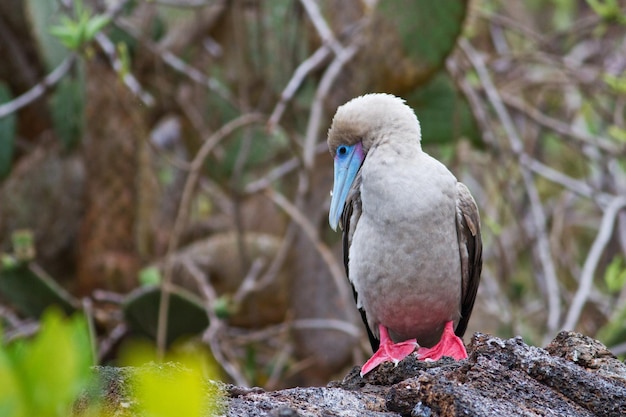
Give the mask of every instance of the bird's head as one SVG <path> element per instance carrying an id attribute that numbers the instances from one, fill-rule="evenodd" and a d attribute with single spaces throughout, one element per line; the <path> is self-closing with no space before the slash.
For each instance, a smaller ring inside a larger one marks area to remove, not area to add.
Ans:
<path id="1" fill-rule="evenodd" d="M 347 197 L 358 172 L 370 149 L 385 141 L 404 138 L 419 145 L 421 135 L 419 122 L 413 110 L 401 99 L 393 95 L 377 93 L 364 95 L 353 99 L 338 108 L 328 133 L 328 144 L 330 152 L 334 160 L 334 179 L 329 216 L 329 222 L 334 231 L 337 228 Z"/>

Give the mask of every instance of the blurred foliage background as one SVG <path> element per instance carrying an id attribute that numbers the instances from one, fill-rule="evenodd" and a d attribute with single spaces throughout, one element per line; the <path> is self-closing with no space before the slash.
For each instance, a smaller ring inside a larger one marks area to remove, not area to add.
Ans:
<path id="1" fill-rule="evenodd" d="M 370 351 L 341 265 L 340 238 L 326 225 L 333 166 L 325 145 L 325 134 L 337 105 L 366 92 L 388 92 L 404 97 L 421 119 L 424 146 L 469 186 L 481 210 L 484 246 L 483 277 L 469 331 L 490 332 L 502 337 L 522 335 L 527 342 L 542 346 L 562 329 L 573 329 L 598 338 L 619 355 L 626 351 L 626 5 L 618 0 L 535 0 L 515 3 L 501 0 L 150 0 L 5 0 L 0 3 L 0 309 L 5 344 L 35 335 L 42 312 L 54 303 L 67 313 L 82 311 L 93 327 L 95 363 L 115 364 L 120 347 L 139 337 L 154 341 L 161 350 L 180 342 L 208 346 L 228 382 L 268 388 L 324 384 L 366 358 Z"/>

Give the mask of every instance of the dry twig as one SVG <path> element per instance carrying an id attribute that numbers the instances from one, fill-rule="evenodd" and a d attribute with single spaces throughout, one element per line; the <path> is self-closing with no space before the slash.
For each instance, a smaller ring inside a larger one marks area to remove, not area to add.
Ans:
<path id="1" fill-rule="evenodd" d="M 186 225 L 192 198 L 205 160 L 213 149 L 219 142 L 239 128 L 256 123 L 261 123 L 264 119 L 262 115 L 255 113 L 250 113 L 241 116 L 227 123 L 205 141 L 195 156 L 191 164 L 191 168 L 184 186 L 182 195 L 173 229 L 168 244 L 167 253 L 165 257 L 161 296 L 159 308 L 159 315 L 157 333 L 157 348 L 161 354 L 165 353 L 167 321 L 167 312 L 169 308 L 169 289 L 172 277 L 174 264 L 172 255 L 178 246 L 179 240 Z"/>
<path id="2" fill-rule="evenodd" d="M 24 93 L 12 100 L 6 103 L 0 104 L 0 120 L 10 114 L 14 113 L 38 99 L 64 78 L 69 72 L 77 60 L 76 54 L 72 54 L 66 58 L 49 74 L 40 82 Z"/>
<path id="3" fill-rule="evenodd" d="M 352 300 L 343 271 L 332 252 L 330 250 L 327 245 L 320 241 L 319 237 L 316 232 L 315 228 L 296 206 L 278 192 L 271 189 L 266 189 L 265 195 L 288 214 L 302 229 L 307 237 L 309 238 L 320 255 L 327 265 L 336 285 L 337 290 L 340 295 L 340 299 L 344 301 L 345 305 L 350 305 Z"/>
<path id="4" fill-rule="evenodd" d="M 613 233 L 615 223 L 620 211 L 626 208 L 626 197 L 620 196 L 614 198 L 612 202 L 606 207 L 598 233 L 586 258 L 580 278 L 578 289 L 570 307 L 565 321 L 561 330 L 573 330 L 578 322 L 583 308 L 590 294 L 596 269 L 604 250 L 610 239 Z"/>
<path id="5" fill-rule="evenodd" d="M 536 187 L 530 171 L 520 163 L 523 183 L 530 201 L 534 232 L 537 239 L 537 255 L 539 259 L 546 284 L 546 289 L 548 301 L 548 331 L 545 338 L 552 338 L 558 327 L 561 311 L 560 291 L 554 263 L 550 250 L 550 246 L 546 226 L 546 216 Z M 487 96 L 506 132 L 513 153 L 520 159 L 524 153 L 523 145 L 512 120 L 501 99 L 498 91 L 494 85 L 482 59 L 466 39 L 460 39 L 459 45 L 476 71 Z"/>

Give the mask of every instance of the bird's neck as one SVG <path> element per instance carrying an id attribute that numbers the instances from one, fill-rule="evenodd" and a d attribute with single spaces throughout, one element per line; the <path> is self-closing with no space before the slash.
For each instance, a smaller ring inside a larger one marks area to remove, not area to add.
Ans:
<path id="1" fill-rule="evenodd" d="M 419 136 L 415 137 L 414 135 L 398 134 L 386 135 L 379 139 L 373 149 L 377 149 L 384 150 L 384 153 L 394 154 L 400 157 L 412 159 L 422 154 L 422 150 Z"/>

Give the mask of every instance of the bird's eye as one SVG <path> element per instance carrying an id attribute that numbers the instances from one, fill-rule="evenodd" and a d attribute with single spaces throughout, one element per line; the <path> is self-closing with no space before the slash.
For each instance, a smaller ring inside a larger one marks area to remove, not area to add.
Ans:
<path id="1" fill-rule="evenodd" d="M 348 151 L 348 147 L 344 145 L 342 145 L 337 148 L 337 154 L 341 156 L 342 156 L 346 155 Z"/>

